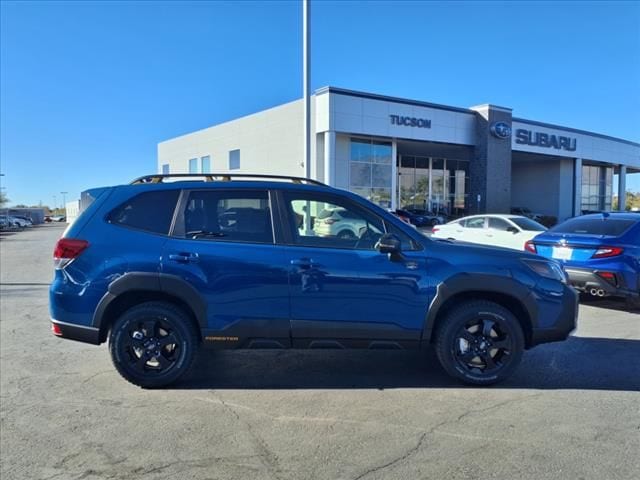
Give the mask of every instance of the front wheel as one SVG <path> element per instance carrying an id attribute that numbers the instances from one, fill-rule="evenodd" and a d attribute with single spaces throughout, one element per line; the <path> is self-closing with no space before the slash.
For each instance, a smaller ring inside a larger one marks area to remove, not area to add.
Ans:
<path id="1" fill-rule="evenodd" d="M 520 323 L 510 311 L 498 304 L 488 301 L 471 301 L 463 304 L 455 308 L 443 319 L 436 333 L 436 353 L 442 366 L 448 374 L 466 383 L 476 385 L 488 385 L 498 383 L 511 375 L 521 360 L 524 349 L 524 336 Z"/>
<path id="2" fill-rule="evenodd" d="M 109 348 L 114 366 L 124 379 L 131 383 L 144 388 L 155 388 L 168 385 L 176 381 L 191 368 L 198 345 L 198 340 L 196 330 L 187 314 L 180 308 L 168 302 L 146 302 L 129 309 L 116 321 L 110 333 Z"/>

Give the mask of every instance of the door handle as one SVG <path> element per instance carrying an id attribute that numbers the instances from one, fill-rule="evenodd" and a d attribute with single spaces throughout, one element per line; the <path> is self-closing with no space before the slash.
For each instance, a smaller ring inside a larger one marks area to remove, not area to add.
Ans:
<path id="1" fill-rule="evenodd" d="M 302 258 L 300 259 L 294 259 L 290 261 L 290 264 L 294 266 L 298 266 L 298 267 L 307 269 L 309 268 L 318 267 L 319 265 L 311 259 L 309 258 Z"/>
<path id="2" fill-rule="evenodd" d="M 197 263 L 199 260 L 199 256 L 197 253 L 182 252 L 178 253 L 173 253 L 168 256 L 169 260 L 174 261 L 180 263 Z"/>

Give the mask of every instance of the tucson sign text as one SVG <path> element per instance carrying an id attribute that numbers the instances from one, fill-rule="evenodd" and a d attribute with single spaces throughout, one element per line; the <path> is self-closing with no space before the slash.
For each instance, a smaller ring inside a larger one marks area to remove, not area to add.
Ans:
<path id="1" fill-rule="evenodd" d="M 396 115 L 390 115 L 390 120 L 392 125 L 396 125 L 413 127 L 424 128 L 431 128 L 431 120 L 428 119 Z"/>

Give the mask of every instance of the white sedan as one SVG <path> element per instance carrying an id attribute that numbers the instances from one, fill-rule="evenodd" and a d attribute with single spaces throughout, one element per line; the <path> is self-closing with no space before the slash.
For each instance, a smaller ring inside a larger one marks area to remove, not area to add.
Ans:
<path id="1" fill-rule="evenodd" d="M 529 218 L 523 216 L 513 215 L 486 214 L 465 217 L 442 225 L 435 226 L 432 231 L 432 238 L 448 239 L 520 250 L 524 250 L 526 242 L 547 229 L 539 223 Z"/>

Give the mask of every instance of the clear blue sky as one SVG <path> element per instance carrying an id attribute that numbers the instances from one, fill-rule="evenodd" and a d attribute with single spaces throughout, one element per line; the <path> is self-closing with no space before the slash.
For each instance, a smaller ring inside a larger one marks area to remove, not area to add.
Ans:
<path id="1" fill-rule="evenodd" d="M 282 2 L 7 2 L 1 2 L 1 157 L 2 183 L 13 203 L 53 203 L 53 196 L 68 190 L 70 199 L 87 187 L 125 182 L 138 175 L 156 172 L 156 145 L 160 141 L 301 97 L 301 6 L 298 1 Z M 640 141 L 640 3 L 636 2 L 349 2 L 316 1 L 312 6 L 313 52 L 312 88 L 330 85 L 465 107 L 488 102 L 513 108 L 516 115 Z M 640 175 L 634 175 L 629 186 L 640 191 Z"/>

